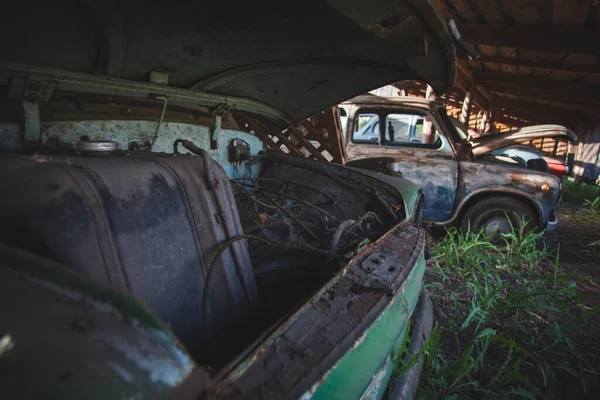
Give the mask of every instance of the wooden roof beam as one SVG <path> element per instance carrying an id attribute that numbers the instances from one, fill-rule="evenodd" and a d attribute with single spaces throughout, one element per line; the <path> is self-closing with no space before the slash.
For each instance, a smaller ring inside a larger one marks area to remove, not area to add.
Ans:
<path id="1" fill-rule="evenodd" d="M 570 95 L 583 99 L 587 97 L 592 98 L 597 101 L 600 90 L 600 84 L 581 82 L 574 82 L 562 80 L 553 80 L 541 78 L 519 76 L 497 72 L 490 71 L 486 72 L 480 71 L 475 71 L 475 77 L 476 81 L 487 86 L 494 85 L 517 85 L 525 88 L 543 90 L 550 94 L 554 93 Z"/>
<path id="2" fill-rule="evenodd" d="M 526 122 L 510 118 L 503 115 L 500 115 L 500 113 L 495 112 L 493 113 L 493 117 L 492 119 L 493 123 L 498 123 L 514 127 L 519 127 L 528 126 L 533 124 L 535 123 L 530 122 Z"/>
<path id="3" fill-rule="evenodd" d="M 529 88 L 523 88 L 516 85 L 509 85 L 511 86 L 502 85 L 488 84 L 487 87 L 493 94 L 518 96 L 522 99 L 525 99 L 533 101 L 543 101 L 555 103 L 559 107 L 563 104 L 565 105 L 565 109 L 572 109 L 572 107 L 577 107 L 578 111 L 584 113 L 588 116 L 597 113 L 597 109 L 600 108 L 600 104 L 596 98 L 595 103 L 591 98 L 587 101 L 576 96 L 554 95 L 548 93 L 542 90 L 536 90 Z"/>
<path id="4" fill-rule="evenodd" d="M 498 25 L 465 23 L 458 26 L 463 38 L 470 43 L 520 48 L 545 52 L 590 54 L 595 55 L 600 54 L 600 27 L 567 27 L 544 25 Z"/>
<path id="5" fill-rule="evenodd" d="M 507 109 L 503 112 L 509 116 L 529 121 L 533 124 L 550 124 L 569 125 L 573 123 L 577 118 L 572 118 L 563 114 L 559 114 L 539 113 L 529 110 L 523 109 Z"/>
<path id="6" fill-rule="evenodd" d="M 459 60 L 458 65 L 457 72 L 454 85 L 459 89 L 465 93 L 472 92 L 472 102 L 480 109 L 487 110 L 490 106 L 491 95 L 485 89 L 480 86 L 477 86 L 473 75 L 473 71 L 466 63 Z"/>
<path id="7" fill-rule="evenodd" d="M 543 61 L 525 60 L 500 57 L 490 56 L 481 56 L 478 61 L 486 63 L 493 63 L 497 64 L 541 69 L 551 71 L 566 72 L 578 74 L 596 75 L 600 75 L 600 65 L 567 64 L 561 63 Z"/>
<path id="8" fill-rule="evenodd" d="M 537 116 L 539 120 L 547 119 L 548 120 L 559 120 L 570 121 L 582 117 L 582 116 L 578 111 L 550 105 L 536 103 L 519 99 L 510 99 L 499 97 L 495 97 L 493 101 L 493 109 L 504 109 L 509 114 L 514 113 L 524 115 L 531 117 Z"/>

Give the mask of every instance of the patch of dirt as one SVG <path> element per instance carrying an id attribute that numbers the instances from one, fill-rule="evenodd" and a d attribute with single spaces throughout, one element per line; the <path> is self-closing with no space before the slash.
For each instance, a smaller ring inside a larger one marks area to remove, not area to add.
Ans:
<path id="1" fill-rule="evenodd" d="M 560 271 L 568 275 L 568 280 L 574 282 L 583 307 L 573 307 L 571 311 L 561 313 L 560 320 L 570 327 L 568 333 L 573 341 L 573 346 L 581 354 L 585 354 L 596 360 L 590 368 L 600 372 L 600 297 L 600 212 L 591 212 L 588 207 L 570 206 L 562 206 L 558 211 L 559 223 L 556 232 L 547 232 L 543 239 L 555 255 L 558 250 Z M 426 280 L 430 284 L 438 285 L 438 289 L 430 290 L 434 303 L 436 320 L 440 327 L 447 328 L 461 324 L 466 315 L 463 309 L 459 311 L 450 299 L 450 293 L 459 294 L 452 283 L 453 279 L 445 280 L 435 273 L 437 267 L 434 260 L 429 260 Z M 547 395 L 551 398 L 594 398 L 600 391 L 600 379 L 588 380 L 587 393 L 582 392 L 580 382 L 572 375 L 557 371 L 557 381 L 564 383 Z M 532 274 L 538 276 L 552 276 L 555 272 L 555 263 L 551 259 L 539 265 Z M 454 338 L 446 337 L 442 339 L 444 350 L 450 358 L 458 356 L 454 350 L 457 344 Z M 440 238 L 437 232 L 432 232 L 434 238 L 429 240 L 429 246 L 434 249 Z M 469 332 L 460 332 L 460 343 L 469 336 Z M 507 355 L 501 352 L 496 355 L 500 363 Z M 494 351 L 490 351 L 487 356 L 496 358 Z"/>

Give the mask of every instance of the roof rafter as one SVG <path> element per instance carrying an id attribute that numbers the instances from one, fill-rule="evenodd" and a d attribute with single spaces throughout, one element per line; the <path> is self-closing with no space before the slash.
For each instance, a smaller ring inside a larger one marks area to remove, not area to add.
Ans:
<path id="1" fill-rule="evenodd" d="M 554 80 L 534 77 L 530 78 L 497 72 L 489 72 L 475 71 L 474 75 L 475 81 L 479 84 L 484 84 L 488 86 L 493 85 L 516 85 L 524 88 L 544 91 L 549 94 L 561 94 L 588 100 L 590 99 L 598 100 L 598 93 L 600 93 L 600 84 L 594 83 L 578 82 L 574 82 L 562 80 Z"/>
<path id="2" fill-rule="evenodd" d="M 548 52 L 563 53 L 600 54 L 600 28 L 592 26 L 580 27 L 568 27 L 544 25 L 510 25 L 463 23 L 458 27 L 464 39 L 471 43 L 520 48 Z"/>
<path id="3" fill-rule="evenodd" d="M 600 75 L 600 65 L 567 64 L 555 62 L 542 61 L 526 60 L 492 56 L 481 56 L 478 61 L 486 63 L 492 63 L 515 66 L 524 67 L 554 71 L 593 75 Z"/>

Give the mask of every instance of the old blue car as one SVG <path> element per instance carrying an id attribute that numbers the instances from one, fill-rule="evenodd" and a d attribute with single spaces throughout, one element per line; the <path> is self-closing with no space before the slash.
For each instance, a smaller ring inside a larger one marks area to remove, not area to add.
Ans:
<path id="1" fill-rule="evenodd" d="M 435 101 L 412 97 L 382 97 L 364 94 L 340 105 L 344 113 L 346 149 L 350 165 L 369 167 L 369 160 L 387 158 L 394 160 L 394 167 L 405 177 L 422 187 L 425 195 L 424 219 L 437 225 L 447 226 L 458 223 L 463 229 L 483 230 L 489 234 L 507 233 L 514 226 L 519 226 L 522 221 L 526 221 L 529 228 L 552 230 L 557 226 L 557 218 L 554 212 L 560 197 L 561 180 L 518 158 L 495 154 L 499 149 L 545 137 L 551 137 L 573 141 L 578 140 L 574 133 L 562 126 L 551 125 L 502 133 L 484 135 L 476 139 L 471 139 L 450 120 L 443 105 Z"/>

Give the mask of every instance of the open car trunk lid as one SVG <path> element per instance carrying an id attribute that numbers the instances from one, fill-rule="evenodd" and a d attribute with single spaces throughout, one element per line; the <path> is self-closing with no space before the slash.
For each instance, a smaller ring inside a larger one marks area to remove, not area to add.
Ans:
<path id="1" fill-rule="evenodd" d="M 455 58 L 454 49 L 444 23 L 430 3 L 425 1 L 318 1 L 288 2 L 228 0 L 215 4 L 185 0 L 145 2 L 141 0 L 91 1 L 56 0 L 45 2 L 15 2 L 11 7 L 11 16 L 0 27 L 1 42 L 0 83 L 9 86 L 9 95 L 16 97 L 22 96 L 25 84 L 13 82 L 16 77 L 37 78 L 42 82 L 42 99 L 49 99 L 55 91 L 147 98 L 165 96 L 172 100 L 219 109 L 223 107 L 251 112 L 269 119 L 282 129 L 359 93 L 402 79 L 421 79 L 427 81 L 439 92 L 446 91 L 453 83 Z"/>
<path id="2" fill-rule="evenodd" d="M 566 127 L 558 125 L 534 125 L 510 131 L 497 133 L 486 134 L 479 137 L 470 139 L 474 156 L 479 156 L 490 153 L 496 150 L 506 148 L 514 145 L 528 142 L 536 139 L 549 138 L 553 138 L 559 140 L 565 140 L 576 143 L 578 139 L 575 133 Z"/>

